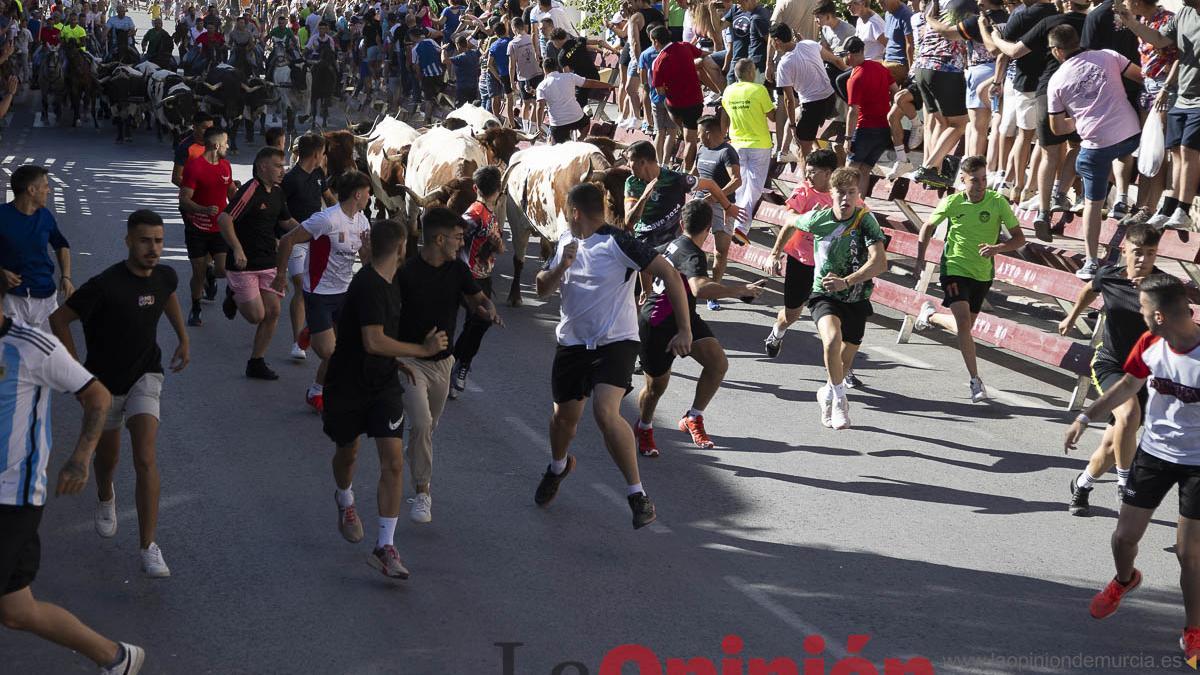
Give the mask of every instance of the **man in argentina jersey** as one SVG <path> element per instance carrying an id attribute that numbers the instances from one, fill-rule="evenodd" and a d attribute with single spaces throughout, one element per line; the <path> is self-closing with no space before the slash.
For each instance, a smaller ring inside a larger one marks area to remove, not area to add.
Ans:
<path id="1" fill-rule="evenodd" d="M 68 354 L 63 345 L 51 335 L 14 321 L 0 310 L 0 500 L 0 623 L 27 631 L 85 655 L 102 668 L 102 674 L 132 675 L 140 671 L 144 656 L 141 648 L 102 637 L 62 607 L 36 600 L 30 590 L 40 565 L 40 543 L 38 530 L 48 490 L 46 470 L 51 446 L 50 395 L 55 390 L 74 394 L 84 408 L 84 424 L 74 451 L 59 474 L 56 494 L 77 494 L 87 485 L 89 464 L 98 443 L 112 398 L 106 388 Z M 6 279 L 0 274 L 0 300 L 7 289 Z"/>
<path id="2" fill-rule="evenodd" d="M 1139 286 L 1142 317 L 1149 328 L 1134 345 L 1124 365 L 1125 375 L 1072 423 L 1065 440 L 1065 449 L 1072 449 L 1093 417 L 1104 418 L 1115 408 L 1136 395 L 1144 385 L 1148 390 L 1143 433 L 1131 469 L 1111 545 L 1117 575 L 1091 600 L 1090 611 L 1093 618 L 1104 619 L 1116 611 L 1124 595 L 1141 585 L 1142 574 L 1134 565 L 1140 541 L 1162 499 L 1173 487 L 1178 486 L 1179 514 L 1176 549 L 1181 568 L 1180 578 L 1187 621 L 1179 641 L 1186 660 L 1200 657 L 1200 469 L 1200 326 L 1194 324 L 1186 287 L 1177 278 L 1164 274 L 1150 275 Z"/>

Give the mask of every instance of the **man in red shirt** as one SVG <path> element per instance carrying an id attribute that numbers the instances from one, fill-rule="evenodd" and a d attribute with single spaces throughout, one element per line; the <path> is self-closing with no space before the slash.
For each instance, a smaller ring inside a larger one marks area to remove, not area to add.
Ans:
<path id="1" fill-rule="evenodd" d="M 217 223 L 219 214 L 226 209 L 229 200 L 239 187 L 232 179 L 231 164 L 224 158 L 228 147 L 228 136 L 222 128 L 211 127 L 204 134 L 205 153 L 188 161 L 185 165 L 180 186 L 179 203 L 185 219 L 185 244 L 192 269 L 191 286 L 192 309 L 188 321 L 188 326 L 201 326 L 201 299 L 207 275 L 208 259 L 210 255 L 215 265 L 215 276 L 222 279 L 225 275 L 225 263 L 228 246 L 222 236 Z"/>
<path id="2" fill-rule="evenodd" d="M 698 123 L 703 111 L 703 98 L 697 64 L 706 56 L 699 48 L 688 42 L 672 42 L 670 30 L 664 26 L 658 26 L 649 33 L 654 48 L 660 51 L 654 62 L 650 76 L 651 85 L 665 96 L 667 109 L 675 123 L 685 130 L 685 150 L 684 163 L 686 172 L 693 171 L 698 148 Z"/>
<path id="3" fill-rule="evenodd" d="M 860 178 L 860 194 L 868 195 L 870 171 L 885 151 L 892 148 L 891 136 L 887 115 L 892 97 L 898 88 L 888 69 L 879 62 L 865 59 L 863 41 L 855 35 L 843 43 L 842 57 L 853 70 L 847 83 L 846 149 L 849 166 L 858 170 Z"/>

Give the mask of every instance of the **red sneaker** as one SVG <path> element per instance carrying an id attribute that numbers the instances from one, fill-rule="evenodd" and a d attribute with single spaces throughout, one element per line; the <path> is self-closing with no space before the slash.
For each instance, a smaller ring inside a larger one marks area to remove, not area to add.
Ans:
<path id="1" fill-rule="evenodd" d="M 654 439 L 653 428 L 644 428 L 638 427 L 637 430 L 638 449 L 641 455 L 647 457 L 656 457 L 660 455 Z"/>
<path id="2" fill-rule="evenodd" d="M 680 419 L 678 426 L 680 430 L 691 435 L 694 444 L 698 447 L 707 449 L 715 447 L 715 444 L 706 433 L 703 422 L 703 416 L 699 415 L 693 418 L 686 415 Z"/>
<path id="3" fill-rule="evenodd" d="M 303 350 L 309 349 L 310 345 L 310 333 L 309 329 L 306 325 L 298 335 L 296 341 L 297 345 Z"/>
<path id="4" fill-rule="evenodd" d="M 1190 626 L 1185 628 L 1179 642 L 1181 648 L 1184 652 L 1185 661 L 1195 669 L 1197 661 L 1200 657 L 1200 626 Z"/>
<path id="5" fill-rule="evenodd" d="M 306 391 L 306 401 L 316 414 L 322 414 L 324 409 L 323 398 L 323 393 L 313 394 Z"/>
<path id="6" fill-rule="evenodd" d="M 1090 613 L 1093 618 L 1100 619 L 1106 618 L 1114 613 L 1118 608 L 1123 596 L 1138 587 L 1142 580 L 1142 573 L 1135 568 L 1133 573 L 1133 577 L 1127 585 L 1122 585 L 1116 578 L 1112 579 L 1102 591 L 1094 596 L 1090 604 Z"/>

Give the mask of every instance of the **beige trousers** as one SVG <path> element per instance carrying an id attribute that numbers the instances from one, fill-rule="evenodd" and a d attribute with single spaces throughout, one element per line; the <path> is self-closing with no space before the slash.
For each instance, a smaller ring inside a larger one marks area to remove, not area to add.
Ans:
<path id="1" fill-rule="evenodd" d="M 410 432 L 406 450 L 410 474 L 414 487 L 430 485 L 432 473 L 432 436 L 447 400 L 452 367 L 454 362 L 453 356 L 435 361 L 412 358 L 400 359 L 412 372 L 416 383 L 404 382 L 405 388 L 403 402 Z"/>

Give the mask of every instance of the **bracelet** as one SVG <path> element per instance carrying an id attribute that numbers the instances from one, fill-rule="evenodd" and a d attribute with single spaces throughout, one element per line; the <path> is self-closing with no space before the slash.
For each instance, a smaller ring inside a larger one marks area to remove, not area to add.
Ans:
<path id="1" fill-rule="evenodd" d="M 1076 416 L 1075 421 L 1080 423 L 1086 426 L 1090 425 L 1091 419 L 1084 413 L 1080 413 Z"/>

